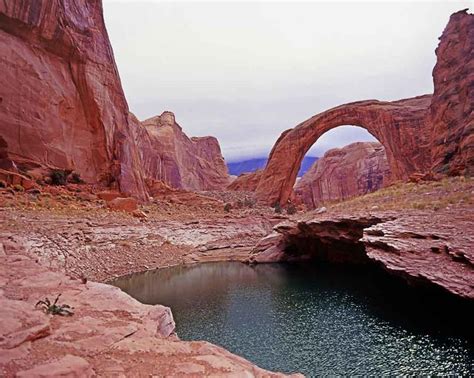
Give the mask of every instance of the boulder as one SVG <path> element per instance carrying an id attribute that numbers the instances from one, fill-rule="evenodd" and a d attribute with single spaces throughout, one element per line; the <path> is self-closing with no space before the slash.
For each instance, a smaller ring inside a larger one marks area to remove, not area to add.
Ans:
<path id="1" fill-rule="evenodd" d="M 105 201 L 110 201 L 114 200 L 114 199 L 122 196 L 122 194 L 116 191 L 112 191 L 106 190 L 107 191 L 102 191 L 98 193 L 97 192 L 97 197 Z"/>
<path id="2" fill-rule="evenodd" d="M 131 197 L 127 198 L 116 198 L 112 200 L 107 202 L 107 206 L 111 209 L 115 211 L 122 211 L 126 212 L 133 213 L 138 210 L 138 204 L 136 199 Z"/>
<path id="3" fill-rule="evenodd" d="M 17 373 L 16 377 L 36 377 L 40 378 L 45 377 L 63 377 L 80 378 L 82 377 L 87 378 L 96 376 L 96 375 L 88 362 L 84 359 L 80 357 L 71 355 L 67 355 L 55 361 L 36 366 L 28 370 L 21 371 Z"/>

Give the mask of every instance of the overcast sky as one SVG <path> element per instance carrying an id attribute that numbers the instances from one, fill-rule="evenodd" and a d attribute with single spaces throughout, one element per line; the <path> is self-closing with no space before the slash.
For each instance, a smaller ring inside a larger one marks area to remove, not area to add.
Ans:
<path id="1" fill-rule="evenodd" d="M 408 2 L 183 2 L 104 0 L 104 10 L 106 23 L 125 92 L 131 111 L 142 120 L 169 110 L 175 113 L 177 121 L 189 136 L 213 135 L 218 138 L 225 158 L 229 161 L 247 157 L 266 156 L 281 132 L 326 109 L 348 102 L 367 99 L 393 100 L 431 93 L 433 89 L 431 72 L 435 62 L 435 48 L 451 13 L 471 6 L 470 1 Z M 314 156 L 321 156 L 327 149 L 356 141 L 370 140 L 371 136 L 361 128 L 341 127 L 327 133 L 319 139 L 310 152 Z"/>

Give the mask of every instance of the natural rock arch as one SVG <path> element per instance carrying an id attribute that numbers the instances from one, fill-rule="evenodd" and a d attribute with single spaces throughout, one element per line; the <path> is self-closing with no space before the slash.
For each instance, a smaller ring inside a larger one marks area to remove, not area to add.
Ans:
<path id="1" fill-rule="evenodd" d="M 290 198 L 301 162 L 306 153 L 322 134 L 336 127 L 344 125 L 355 125 L 364 128 L 381 142 L 385 149 L 391 172 L 391 180 L 405 179 L 415 172 L 425 172 L 431 167 L 431 154 L 429 149 L 430 135 L 430 112 L 431 94 L 392 102 L 385 102 L 374 100 L 360 101 L 339 106 L 316 115 L 293 128 L 284 132 L 277 141 L 272 150 L 266 167 L 260 175 L 256 189 L 257 197 L 270 204 L 278 201 L 283 204 Z"/>

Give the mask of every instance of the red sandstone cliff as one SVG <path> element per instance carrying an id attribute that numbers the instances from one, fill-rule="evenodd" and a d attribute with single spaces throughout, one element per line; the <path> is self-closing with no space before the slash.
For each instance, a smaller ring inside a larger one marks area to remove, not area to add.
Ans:
<path id="1" fill-rule="evenodd" d="M 310 208 L 318 207 L 323 202 L 344 199 L 378 190 L 383 186 L 384 178 L 388 177 L 390 172 L 384 148 L 379 142 L 358 142 L 339 148 L 332 149 L 326 152 L 323 158 L 315 162 L 296 185 L 294 190 L 296 196 L 300 199 Z"/>
<path id="2" fill-rule="evenodd" d="M 454 174 L 465 173 L 474 174 L 474 37 L 474 15 L 469 15 L 465 10 L 453 14 L 440 39 L 439 45 L 436 50 L 437 62 L 433 70 L 434 92 L 431 105 L 432 125 L 432 137 L 431 141 L 432 149 L 433 166 L 436 171 L 443 173 Z"/>
<path id="3" fill-rule="evenodd" d="M 145 183 L 149 178 L 162 180 L 177 188 L 196 190 L 225 188 L 228 176 L 217 140 L 211 137 L 188 139 L 177 125 L 163 126 L 153 124 L 160 116 L 144 122 L 145 127 L 129 112 L 104 23 L 101 0 L 17 0 L 0 3 L 0 110 L 0 140 L 10 159 L 23 171 L 39 167 L 66 169 L 78 172 L 86 182 L 108 185 L 141 199 L 148 199 L 148 189 Z"/>
<path id="4" fill-rule="evenodd" d="M 134 131 L 128 120 L 128 107 L 121 85 L 102 15 L 102 3 L 98 0 L 62 0 L 38 1 L 19 0 L 0 3 L 0 75 L 0 133 L 7 143 L 10 158 L 20 165 L 24 164 L 30 167 L 36 164 L 78 171 L 87 182 L 98 182 L 119 187 L 123 191 L 145 199 L 146 193 L 139 155 L 135 143 Z"/>
<path id="5" fill-rule="evenodd" d="M 142 122 L 142 127 L 146 130 L 150 151 L 145 148 L 141 147 L 143 164 L 146 177 L 165 182 L 170 187 L 195 191 L 204 190 L 216 190 L 223 189 L 229 184 L 229 176 L 217 139 L 213 137 L 198 137 L 188 138 L 176 122 L 174 114 L 170 112 L 165 112 L 160 116 L 153 117 Z"/>

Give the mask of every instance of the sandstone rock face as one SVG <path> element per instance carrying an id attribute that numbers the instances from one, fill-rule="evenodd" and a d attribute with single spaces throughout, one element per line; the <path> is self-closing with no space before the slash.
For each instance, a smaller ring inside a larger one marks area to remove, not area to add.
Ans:
<path id="1" fill-rule="evenodd" d="M 50 1 L 12 1 L 0 3 L 0 48 L 2 52 L 0 59 L 1 82 L 0 89 L 0 132 L 8 145 L 10 158 L 19 164 L 36 163 L 47 166 L 78 171 L 87 182 L 102 182 L 118 186 L 120 190 L 144 198 L 146 194 L 138 152 L 135 143 L 134 131 L 130 126 L 128 118 L 128 108 L 121 85 L 102 15 L 102 3 L 98 0 L 89 1 L 54 0 Z"/>
<path id="2" fill-rule="evenodd" d="M 467 173 L 472 175 L 474 171 L 474 69 L 474 15 L 468 14 L 465 9 L 452 15 L 449 22 L 440 39 L 439 47 L 436 49 L 437 61 L 433 71 L 434 91 L 431 109 L 433 128 L 432 138 L 433 154 L 433 167 L 437 172 L 452 174 Z"/>
<path id="3" fill-rule="evenodd" d="M 459 297 L 474 300 L 474 253 L 472 246 L 474 239 L 470 234 L 474 214 L 471 207 L 462 212 L 455 210 L 445 210 L 433 213 L 413 212 L 398 213 L 390 212 L 352 214 L 351 216 L 336 214 L 317 214 L 309 218 L 283 222 L 275 226 L 273 233 L 261 240 L 255 247 L 250 261 L 256 263 L 283 261 L 319 260 L 343 263 L 366 263 L 374 260 L 387 271 L 404 279 L 414 285 L 420 284 L 441 288 Z"/>
<path id="4" fill-rule="evenodd" d="M 341 148 L 337 148 L 327 151 L 323 158 L 316 161 L 296 185 L 294 190 L 296 197 L 305 203 L 308 208 L 317 208 L 322 202 L 339 200 L 365 194 L 379 189 L 383 186 L 384 180 L 390 173 L 384 148 L 379 142 L 357 142 Z"/>
<path id="5" fill-rule="evenodd" d="M 146 145 L 142 145 L 140 149 L 146 177 L 163 182 L 174 188 L 197 191 L 202 190 L 216 190 L 223 189 L 228 185 L 230 180 L 225 163 L 217 139 L 213 137 L 198 137 L 188 138 L 176 121 L 173 113 L 166 111 L 162 115 L 150 118 L 140 123 L 146 132 Z"/>
<path id="6" fill-rule="evenodd" d="M 299 168 L 304 155 L 322 134 L 331 129 L 341 125 L 358 125 L 364 127 L 380 141 L 385 148 L 391 175 L 390 179 L 406 179 L 413 173 L 419 171 L 426 171 L 430 165 L 430 152 L 428 148 L 428 135 L 426 131 L 429 127 L 429 107 L 431 99 L 431 95 L 426 95 L 409 99 L 391 102 L 384 102 L 373 100 L 357 102 L 339 106 L 319 114 L 302 123 L 293 129 L 285 131 L 280 137 L 271 151 L 268 164 L 262 173 L 256 191 L 258 197 L 268 203 L 273 203 L 277 200 L 284 204 L 290 198 Z"/>

